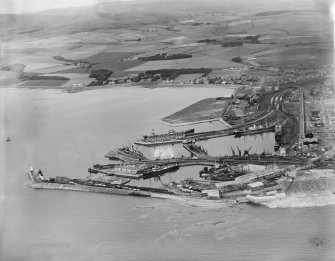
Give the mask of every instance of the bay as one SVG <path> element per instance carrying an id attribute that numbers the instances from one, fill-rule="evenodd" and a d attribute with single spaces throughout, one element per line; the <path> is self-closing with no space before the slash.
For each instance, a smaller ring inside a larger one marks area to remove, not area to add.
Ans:
<path id="1" fill-rule="evenodd" d="M 161 127 L 160 119 L 184 107 L 204 98 L 231 95 L 231 90 L 222 88 L 173 88 L 149 89 L 132 87 L 97 90 L 71 94 L 54 90 L 0 89 L 0 145 L 1 151 L 0 182 L 0 260 L 190 260 L 332 260 L 335 255 L 334 206 L 295 208 L 269 208 L 250 205 L 241 205 L 219 209 L 206 209 L 182 205 L 169 200 L 140 198 L 111 195 L 65 191 L 32 190 L 25 187 L 26 171 L 31 166 L 42 169 L 46 176 L 60 176 L 82 177 L 87 176 L 87 168 L 94 163 L 107 163 L 104 154 L 116 147 L 128 145 L 143 135 Z M 168 182 L 176 177 L 196 176 L 200 167 L 187 167 L 165 176 L 164 180 Z M 252 145 L 264 141 L 264 150 L 270 150 L 273 142 L 271 136 L 246 138 Z M 228 141 L 221 142 L 228 154 L 232 144 Z M 250 146 L 241 140 L 238 146 Z M 11 137 L 11 142 L 6 142 L 7 135 Z M 211 148 L 216 146 L 207 142 Z M 257 147 L 258 153 L 263 147 Z M 218 148 L 214 153 L 220 153 Z"/>

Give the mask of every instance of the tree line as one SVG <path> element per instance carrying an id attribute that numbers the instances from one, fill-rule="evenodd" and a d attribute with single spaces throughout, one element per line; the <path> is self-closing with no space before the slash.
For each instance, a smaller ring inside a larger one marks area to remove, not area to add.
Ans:
<path id="1" fill-rule="evenodd" d="M 169 55 L 165 53 L 161 53 L 163 54 L 158 54 L 151 56 L 143 57 L 139 57 L 138 60 L 145 61 L 165 60 L 173 60 L 177 59 L 192 58 L 192 55 L 190 54 L 185 54 L 181 53 L 177 54 L 173 54 Z"/>

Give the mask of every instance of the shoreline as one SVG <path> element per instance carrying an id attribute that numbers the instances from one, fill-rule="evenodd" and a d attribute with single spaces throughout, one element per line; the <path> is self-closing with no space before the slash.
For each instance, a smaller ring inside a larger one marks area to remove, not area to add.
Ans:
<path id="1" fill-rule="evenodd" d="M 86 87 L 88 86 L 82 87 L 74 87 L 52 86 L 28 86 L 10 85 L 8 86 L 0 85 L 0 89 L 3 88 L 32 89 L 33 91 L 34 89 L 47 90 L 60 90 L 64 92 L 71 93 L 76 93 L 86 91 L 105 89 L 110 89 L 118 87 L 121 88 L 134 87 L 150 89 L 165 88 L 202 88 L 218 89 L 219 88 L 238 90 L 237 89 L 242 86 L 238 85 L 213 85 L 208 84 L 186 85 L 167 84 L 163 85 L 158 84 L 154 85 L 144 85 L 129 83 L 125 83 L 127 84 L 105 85 L 94 86 Z"/>
<path id="2" fill-rule="evenodd" d="M 171 123 L 167 122 L 162 119 L 159 121 L 163 124 L 170 127 L 182 127 L 192 125 L 202 124 L 205 123 L 220 122 L 227 128 L 233 127 L 232 126 L 221 118 L 213 118 L 215 119 L 202 120 L 191 122 L 175 123 Z"/>
<path id="3" fill-rule="evenodd" d="M 236 201 L 236 199 L 228 199 L 224 198 L 218 199 L 206 199 L 189 195 L 168 194 L 138 190 L 128 190 L 121 188 L 109 188 L 80 185 L 77 184 L 75 185 L 52 183 L 35 183 L 31 181 L 27 181 L 24 185 L 25 187 L 40 190 L 60 190 L 80 192 L 90 192 L 97 193 L 118 195 L 123 196 L 144 197 L 157 199 L 170 200 L 177 203 L 193 207 L 210 208 L 220 208 L 231 207 L 235 205 L 241 203 Z"/>

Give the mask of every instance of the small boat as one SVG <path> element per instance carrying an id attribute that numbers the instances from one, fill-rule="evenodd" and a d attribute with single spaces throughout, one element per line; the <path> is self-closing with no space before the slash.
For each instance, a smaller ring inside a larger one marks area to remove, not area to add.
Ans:
<path id="1" fill-rule="evenodd" d="M 286 198 L 286 194 L 282 192 L 272 191 L 268 191 L 270 192 L 266 192 L 265 195 L 247 195 L 245 198 L 247 201 L 256 204 L 258 204 L 271 202 L 275 200 L 280 200 L 284 198 Z"/>
<path id="2" fill-rule="evenodd" d="M 10 137 L 7 137 L 6 141 L 8 142 L 11 141 Z"/>

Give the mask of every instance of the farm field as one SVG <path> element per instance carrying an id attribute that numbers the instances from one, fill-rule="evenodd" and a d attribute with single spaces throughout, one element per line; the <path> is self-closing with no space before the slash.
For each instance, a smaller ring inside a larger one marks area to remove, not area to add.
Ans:
<path id="1" fill-rule="evenodd" d="M 44 67 L 49 65 L 47 64 L 41 64 L 41 67 L 37 69 L 36 68 L 32 70 L 31 71 L 31 67 L 27 67 L 25 71 L 27 71 L 33 73 L 41 74 L 45 74 L 62 71 L 64 70 L 77 68 L 79 66 L 71 65 L 67 65 L 61 64 L 55 65 L 48 67 Z"/>
<path id="2" fill-rule="evenodd" d="M 224 61 L 212 57 L 206 56 L 201 57 L 195 57 L 184 59 L 174 60 L 154 61 L 150 61 L 138 66 L 129 69 L 126 71 L 145 71 L 150 70 L 167 69 L 171 69 L 194 68 L 222 68 L 237 67 L 241 67 L 241 65 L 228 60 Z"/>
<path id="3" fill-rule="evenodd" d="M 186 46 L 180 45 L 180 47 L 177 45 L 173 47 L 175 48 L 169 48 L 167 47 L 151 51 L 147 52 L 144 54 L 140 54 L 132 56 L 132 59 L 136 59 L 139 57 L 144 57 L 151 56 L 159 54 L 166 53 L 167 55 L 178 54 L 191 53 L 198 49 L 199 49 L 199 45 L 191 46 Z M 202 47 L 202 44 L 201 45 Z"/>
<path id="4" fill-rule="evenodd" d="M 85 83 L 91 70 L 107 69 L 113 71 L 114 75 L 124 75 L 143 72 L 150 70 L 195 68 L 210 68 L 231 76 L 240 75 L 238 71 L 250 67 L 268 66 L 281 67 L 293 64 L 328 64 L 333 62 L 333 48 L 332 25 L 328 12 L 323 5 L 315 5 L 314 0 L 306 0 L 303 8 L 292 1 L 257 4 L 255 0 L 232 6 L 223 1 L 216 3 L 196 3 L 196 10 L 191 2 L 186 5 L 180 1 L 161 9 L 166 3 L 152 3 L 143 8 L 138 6 L 136 10 L 129 10 L 128 3 L 119 3 L 117 9 L 113 3 L 98 4 L 98 9 L 84 8 L 88 15 L 84 15 L 84 11 L 42 12 L 32 16 L 22 17 L 18 14 L 18 19 L 13 19 L 11 23 L 0 24 L 0 30 L 6 38 L 1 47 L 3 51 L 1 62 L 5 65 L 22 64 L 26 73 L 63 75 L 77 75 L 66 84 L 73 85 L 77 80 Z M 210 43 L 198 43 L 199 40 L 221 40 L 226 38 L 256 36 L 261 43 L 253 44 L 246 43 L 242 46 L 224 47 Z M 174 60 L 138 61 L 138 57 L 152 56 L 160 53 L 173 54 L 191 54 L 192 58 Z M 88 62 L 94 65 L 85 68 L 73 65 L 71 60 Z M 53 56 L 61 56 L 68 60 L 63 62 L 54 59 Z M 231 62 L 234 57 L 242 57 L 242 63 Z M 0 15 L 1 21 L 7 22 L 7 18 Z M 50 20 L 50 15 L 57 18 Z M 5 84 L 12 84 L 7 79 Z M 257 58 L 252 60 L 247 58 Z"/>
<path id="5" fill-rule="evenodd" d="M 28 80 L 21 83 L 17 84 L 17 86 L 34 87 L 59 87 L 66 83 L 69 80 Z"/>
<path id="6" fill-rule="evenodd" d="M 278 48 L 254 54 L 256 58 L 255 62 L 262 65 L 277 67 L 281 67 L 294 64 L 293 65 L 306 63 L 327 64 L 332 62 L 333 53 L 328 49 L 317 47 L 307 47 L 301 46 L 303 47 L 288 47 Z"/>
<path id="7" fill-rule="evenodd" d="M 227 76 L 232 77 L 240 77 L 243 72 L 244 71 L 240 69 L 236 70 L 228 70 L 222 69 L 224 70 L 215 70 L 208 74 L 208 77 L 214 78 L 219 77 L 223 77 Z"/>
<path id="8" fill-rule="evenodd" d="M 204 74 L 182 74 L 178 76 L 175 80 L 176 81 L 190 81 L 198 78 L 202 76 Z"/>
<path id="9" fill-rule="evenodd" d="M 327 38 L 329 37 L 319 36 L 308 36 L 290 35 L 285 34 L 281 35 L 264 35 L 259 38 L 259 40 L 263 43 L 269 43 L 286 44 L 290 44 L 288 45 L 303 43 L 303 44 L 314 43 L 319 43 L 317 44 L 323 43 L 327 43 L 329 39 Z"/>
<path id="10" fill-rule="evenodd" d="M 264 57 L 260 57 L 255 60 L 258 64 L 266 66 L 277 67 L 283 67 L 291 65 L 306 64 L 312 62 L 316 62 L 317 60 L 313 56 L 306 54 L 301 54 L 299 55 L 291 55 L 283 56 L 277 57 L 279 56 Z"/>
<path id="11" fill-rule="evenodd" d="M 240 57 L 251 56 L 258 53 L 267 50 L 272 49 L 275 47 L 273 45 L 263 44 L 243 44 L 243 46 L 231 47 L 221 47 L 220 45 L 216 45 L 208 46 L 206 49 L 206 55 L 214 57 L 221 60 L 231 60 L 232 58 L 240 56 Z"/>
<path id="12" fill-rule="evenodd" d="M 329 35 L 332 25 L 329 20 L 326 13 L 323 11 L 319 11 L 318 10 L 305 12 L 302 11 L 298 12 L 289 12 L 287 13 L 262 17 L 258 16 L 253 20 L 254 27 L 247 31 L 252 34 L 271 34 L 273 33 L 280 34 L 294 35 L 305 36 L 320 36 Z"/>
<path id="13" fill-rule="evenodd" d="M 80 59 L 81 61 L 86 62 L 97 64 L 112 62 L 117 62 L 119 61 L 138 54 L 137 52 L 102 52 L 98 53 L 83 59 Z"/>
<path id="14" fill-rule="evenodd" d="M 143 61 L 133 60 L 124 60 L 126 61 L 118 62 L 119 61 L 113 62 L 107 62 L 94 65 L 94 68 L 95 70 L 100 69 L 105 69 L 113 71 L 115 73 L 123 72 L 125 71 L 129 71 L 130 68 L 136 68 L 136 66 L 140 66 L 144 63 Z"/>
<path id="15" fill-rule="evenodd" d="M 84 74 L 78 73 L 69 73 L 65 74 L 46 74 L 42 76 L 60 76 L 60 77 L 64 76 L 67 78 L 69 78 L 69 80 L 63 83 L 62 86 L 65 87 L 78 86 L 82 87 L 85 86 L 91 82 L 92 82 L 93 78 L 90 78 L 88 73 Z"/>
<path id="16" fill-rule="evenodd" d="M 63 76 L 67 76 L 67 74 L 87 74 L 90 70 L 86 69 L 88 68 L 78 67 L 73 68 L 67 69 L 60 71 L 53 72 L 56 74 L 63 74 Z M 48 73 L 50 74 L 54 73 L 52 72 Z"/>

